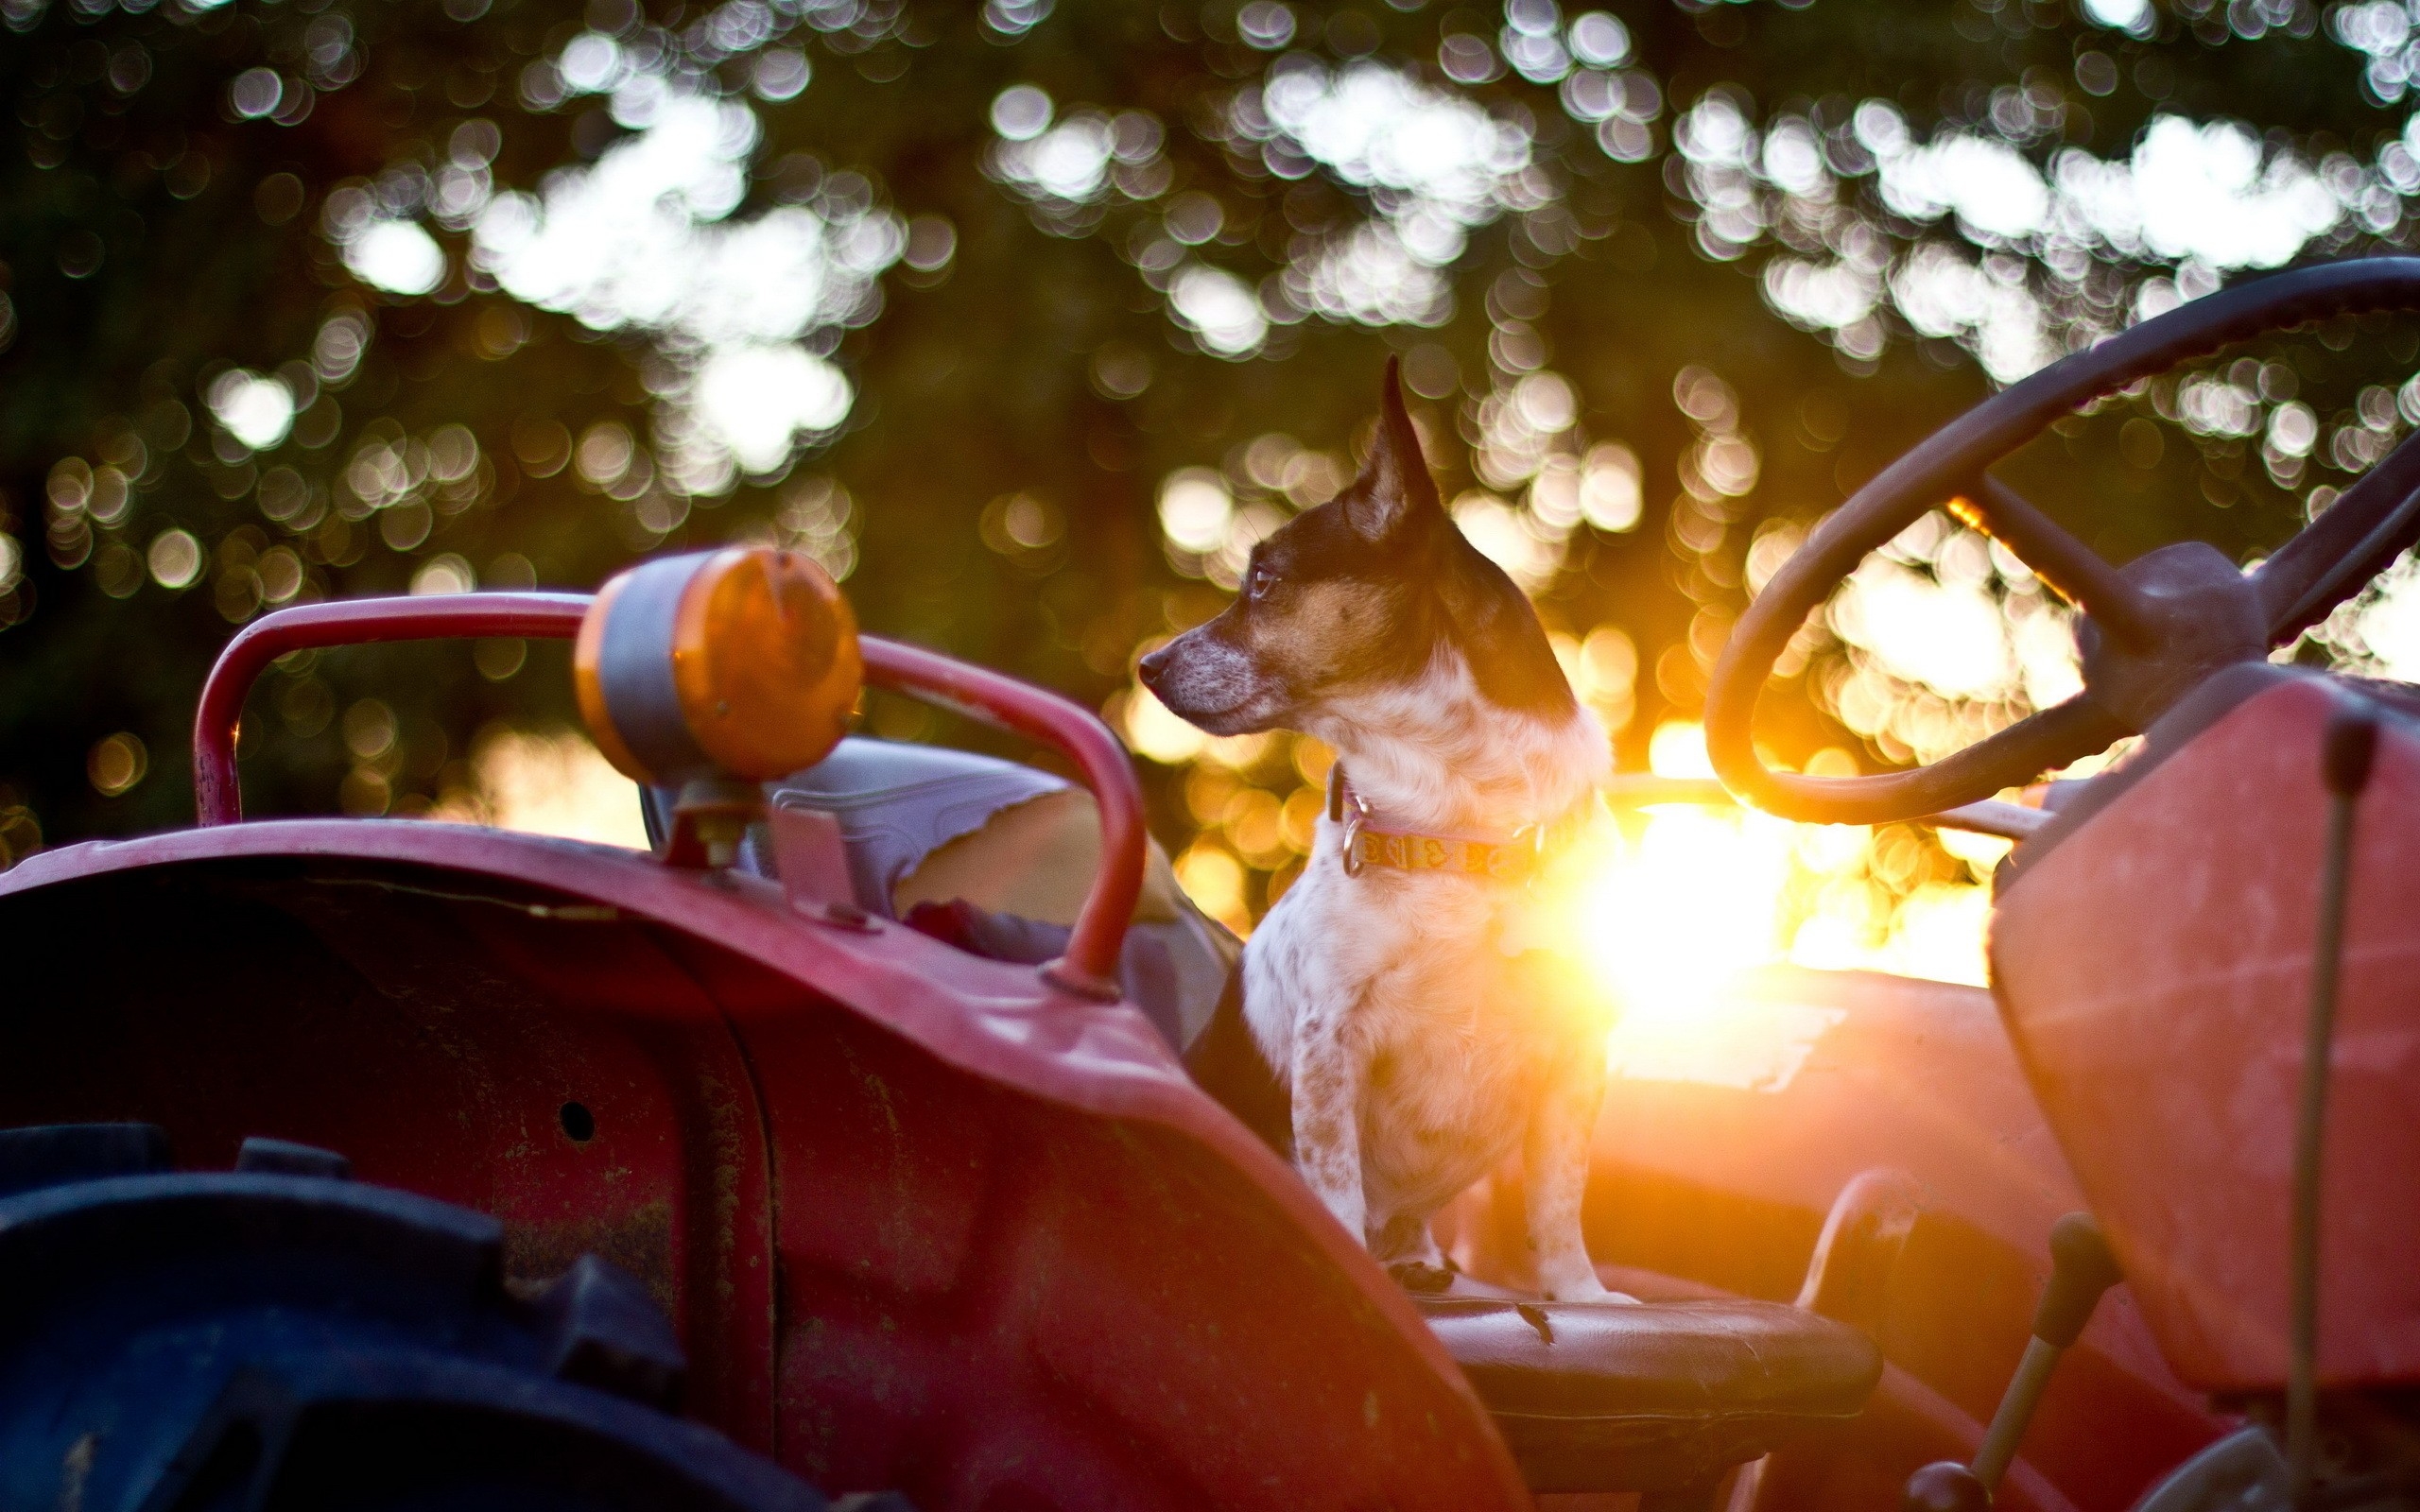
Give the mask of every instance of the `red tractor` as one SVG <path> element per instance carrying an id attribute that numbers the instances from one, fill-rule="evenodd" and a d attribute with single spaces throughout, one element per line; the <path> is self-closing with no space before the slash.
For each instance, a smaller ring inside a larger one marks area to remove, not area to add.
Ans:
<path id="1" fill-rule="evenodd" d="M 1998 878 L 1991 991 L 1868 974 L 1771 971 L 1745 988 L 1800 1028 L 1778 1072 L 1737 1083 L 1633 1082 L 1610 1102 L 1590 1196 L 1590 1246 L 1633 1307 L 1530 1299 L 1515 1191 L 1495 1180 L 1448 1213 L 1464 1275 L 1442 1297 L 1408 1296 L 1180 1057 L 1186 1015 L 1145 1012 L 1184 951 L 1129 948 L 1152 917 L 1140 798 L 1121 747 L 1086 710 L 973 666 L 856 633 L 838 593 L 797 559 L 739 551 L 645 564 L 598 595 L 493 594 L 314 605 L 267 615 L 233 639 L 200 697 L 195 829 L 45 851 L 0 877 L 0 917 L 21 962 L 0 1019 L 0 1506 L 118 1508 L 913 1506 L 934 1512 L 1075 1508 L 2015 1507 L 2033 1512 L 2373 1506 L 2420 1496 L 2420 1116 L 2418 933 L 2397 912 L 2419 860 L 2420 696 L 2269 660 L 2420 539 L 2420 445 L 2396 451 L 2253 573 L 2189 542 L 2110 569 L 1985 469 L 2074 406 L 2258 333 L 2353 312 L 2420 308 L 2420 262 L 2382 259 L 2292 272 L 2200 300 L 2006 389 L 1898 461 L 1823 525 L 1742 619 L 1707 705 L 1710 752 L 1741 798 L 1793 817 L 1857 823 L 1931 816 L 2025 835 Z M 583 713 L 609 755 L 650 784 L 654 853 L 424 821 L 240 820 L 233 738 L 250 684 L 273 657 L 303 647 L 442 636 L 575 636 Z M 2084 694 L 1928 769 L 1828 781 L 1765 770 L 1751 733 L 1755 699 L 1789 636 L 1861 556 L 1949 500 L 2083 609 Z M 1097 865 L 1065 925 L 892 907 L 845 812 L 786 777 L 828 752 L 860 680 L 983 719 L 1056 750 L 1090 788 Z M 2142 748 L 2039 812 L 1988 800 L 2133 732 Z"/>

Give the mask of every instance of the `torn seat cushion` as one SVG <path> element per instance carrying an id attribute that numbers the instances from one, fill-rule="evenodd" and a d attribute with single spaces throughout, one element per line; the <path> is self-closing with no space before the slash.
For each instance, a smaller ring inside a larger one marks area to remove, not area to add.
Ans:
<path id="1" fill-rule="evenodd" d="M 972 954 L 1033 965 L 1060 954 L 1100 865 L 1100 819 L 1092 795 L 1046 771 L 977 753 L 850 736 L 820 765 L 764 786 L 768 807 L 809 809 L 828 816 L 838 826 L 854 902 L 879 918 L 897 919 Z M 1240 942 L 1182 893 L 1164 850 L 1150 843 L 1141 890 L 1118 966 L 1121 989 L 1180 1056 L 1201 1035 L 1240 954 Z M 660 847 L 671 827 L 677 792 L 661 786 L 640 789 L 650 843 Z M 740 868 L 758 876 L 779 875 L 769 831 L 759 821 L 740 846 Z"/>
<path id="2" fill-rule="evenodd" d="M 1857 1417 L 1879 1377 L 1883 1360 L 1875 1345 L 1855 1329 L 1792 1306 L 1746 1300 L 1623 1304 L 1556 1304 L 1443 1296 L 1414 1300 L 1490 1410 L 1531 1488 L 1540 1491 L 1664 1490 L 1704 1485 L 1731 1466 L 1755 1459 L 1804 1433 Z"/>

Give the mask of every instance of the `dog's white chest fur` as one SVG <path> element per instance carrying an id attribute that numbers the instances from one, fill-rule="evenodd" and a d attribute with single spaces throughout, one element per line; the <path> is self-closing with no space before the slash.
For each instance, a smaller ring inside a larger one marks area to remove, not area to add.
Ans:
<path id="1" fill-rule="evenodd" d="M 1263 1052 L 1291 1091 L 1297 1168 L 1340 1221 L 1361 1235 L 1381 1263 L 1441 1264 L 1427 1225 L 1436 1209 L 1517 1149 L 1524 1154 L 1541 1285 L 1562 1299 L 1603 1297 L 1579 1231 L 1591 1136 L 1604 1084 L 1602 1021 L 1550 986 L 1551 969 L 1518 946 L 1530 901 L 1522 885 L 1466 875 L 1371 867 L 1344 871 L 1345 827 L 1324 817 L 1307 868 L 1255 931 L 1244 953 L 1244 1016 Z M 1552 817 L 1583 801 L 1610 765 L 1602 733 L 1584 713 L 1564 727 L 1510 739 L 1500 721 L 1458 760 L 1439 760 L 1433 742 L 1373 736 L 1403 723 L 1359 719 L 1331 727 L 1359 783 L 1393 801 L 1392 812 L 1435 815 L 1438 827 L 1481 825 L 1498 833 Z"/>
<path id="2" fill-rule="evenodd" d="M 1376 1248 L 1391 1218 L 1412 1209 L 1425 1217 L 1515 1149 L 1560 1047 L 1522 984 L 1522 965 L 1499 947 L 1509 902 L 1501 886 L 1442 874 L 1366 869 L 1357 877 L 1343 872 L 1341 827 L 1325 820 L 1313 862 L 1256 930 L 1246 949 L 1244 1006 L 1248 1023 L 1271 1064 L 1289 1074 L 1297 1042 L 1333 1030 L 1366 1071 L 1354 1114 L 1369 1236 Z"/>

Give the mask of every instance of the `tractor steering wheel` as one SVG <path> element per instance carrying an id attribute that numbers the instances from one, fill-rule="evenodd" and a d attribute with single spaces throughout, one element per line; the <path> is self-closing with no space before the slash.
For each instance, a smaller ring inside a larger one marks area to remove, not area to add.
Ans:
<path id="1" fill-rule="evenodd" d="M 1709 755 L 1721 780 L 1743 799 L 1786 817 L 1820 822 L 1870 823 L 1912 818 L 1992 797 L 2139 731 L 2211 673 L 2291 642 L 2420 539 L 2420 435 L 2403 442 L 2265 562 L 2246 575 L 2214 546 L 2193 541 L 2158 548 L 2118 569 L 1985 471 L 2074 407 L 2238 340 L 2341 315 L 2420 308 L 2420 257 L 2361 259 L 2279 274 L 2203 298 L 2060 361 L 1969 410 L 1886 469 L 1824 522 L 1767 584 L 1741 618 L 1713 674 L 1705 713 Z M 1962 521 L 1998 540 L 2078 609 L 2084 691 L 1927 766 L 1854 778 L 1818 778 L 1769 770 L 1754 747 L 1753 722 L 1759 696 L 1780 655 L 1805 619 L 1866 556 L 1945 501 Z"/>

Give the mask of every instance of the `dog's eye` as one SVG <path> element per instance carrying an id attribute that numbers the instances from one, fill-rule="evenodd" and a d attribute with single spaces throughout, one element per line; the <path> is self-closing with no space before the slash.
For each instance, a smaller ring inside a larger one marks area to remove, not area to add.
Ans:
<path id="1" fill-rule="evenodd" d="M 1254 601 L 1263 600 L 1278 580 L 1278 575 L 1267 567 L 1256 566 L 1252 569 L 1247 589 L 1249 598 Z"/>

